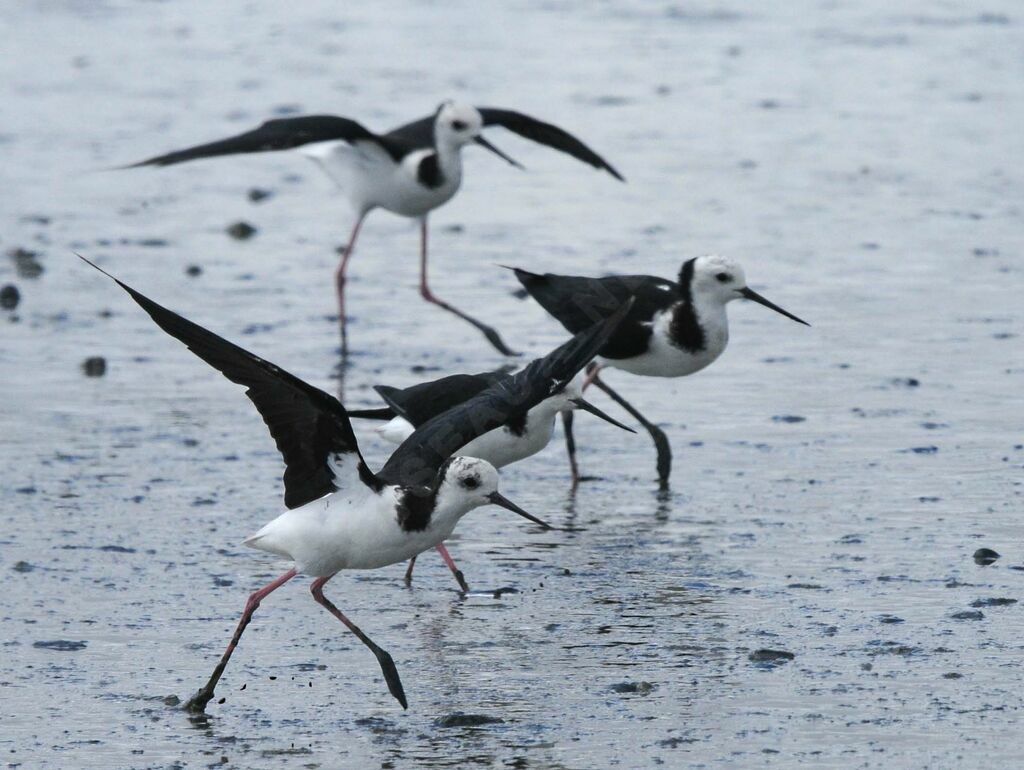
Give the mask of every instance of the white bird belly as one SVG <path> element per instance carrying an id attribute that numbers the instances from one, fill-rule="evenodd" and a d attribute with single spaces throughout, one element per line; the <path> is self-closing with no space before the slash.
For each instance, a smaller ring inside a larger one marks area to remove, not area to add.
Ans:
<path id="1" fill-rule="evenodd" d="M 355 499 L 334 493 L 295 509 L 287 511 L 267 524 L 257 533 L 244 541 L 248 546 L 293 560 L 297 569 L 302 573 L 315 576 L 327 576 L 344 569 L 373 569 L 404 561 L 438 544 L 451 535 L 452 528 L 429 527 L 419 532 L 408 532 L 401 529 L 396 516 L 396 497 L 394 488 L 387 488 L 379 495 L 372 493 Z"/>
<path id="2" fill-rule="evenodd" d="M 660 377 L 681 377 L 690 375 L 704 368 L 716 360 L 724 350 L 728 341 L 727 326 L 704 328 L 705 336 L 705 344 L 702 349 L 694 352 L 688 351 L 672 343 L 668 336 L 671 314 L 663 313 L 655 319 L 653 332 L 648 350 L 637 356 L 624 359 L 609 359 L 598 357 L 598 361 L 601 365 L 619 369 L 638 375 Z"/>

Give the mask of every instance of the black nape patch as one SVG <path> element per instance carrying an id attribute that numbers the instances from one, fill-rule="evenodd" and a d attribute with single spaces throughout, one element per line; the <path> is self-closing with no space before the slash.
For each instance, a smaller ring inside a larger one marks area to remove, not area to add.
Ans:
<path id="1" fill-rule="evenodd" d="M 681 300 L 675 307 L 669 330 L 669 338 L 672 343 L 690 353 L 695 353 L 704 349 L 706 343 L 704 331 L 699 322 L 692 301 L 692 283 L 694 275 L 696 257 L 685 262 L 680 270 L 679 283 L 679 293 Z"/>
<path id="2" fill-rule="evenodd" d="M 417 178 L 420 183 L 426 187 L 431 189 L 435 189 L 443 185 L 446 181 L 440 167 L 437 153 L 432 153 L 427 155 L 420 161 L 417 171 Z"/>
<path id="3" fill-rule="evenodd" d="M 425 487 L 403 489 L 397 503 L 397 517 L 400 528 L 405 532 L 424 531 L 428 526 L 437 501 L 437 490 Z"/>

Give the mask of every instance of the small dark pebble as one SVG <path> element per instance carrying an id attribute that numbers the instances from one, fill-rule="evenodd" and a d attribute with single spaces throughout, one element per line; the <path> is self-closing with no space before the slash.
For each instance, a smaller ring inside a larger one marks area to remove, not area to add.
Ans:
<path id="1" fill-rule="evenodd" d="M 820 590 L 823 588 L 821 585 L 812 583 L 789 583 L 786 587 L 790 589 Z"/>
<path id="2" fill-rule="evenodd" d="M 226 697 L 223 697 L 218 700 L 218 704 L 224 704 L 226 701 Z"/>
<path id="3" fill-rule="evenodd" d="M 38 278 L 44 271 L 44 269 L 37 259 L 40 253 L 19 247 L 8 251 L 8 255 L 14 260 L 16 272 L 20 277 L 30 279 Z"/>
<path id="4" fill-rule="evenodd" d="M 135 553 L 137 549 L 115 545 L 105 545 L 98 548 L 98 550 L 106 552 L 123 553 Z"/>
<path id="5" fill-rule="evenodd" d="M 180 705 L 181 702 L 178 696 L 173 694 L 163 697 L 163 703 L 168 706 L 174 707 Z"/>
<path id="6" fill-rule="evenodd" d="M 903 453 L 926 454 L 934 454 L 939 451 L 937 446 L 931 445 L 927 446 L 922 446 L 914 447 L 904 450 L 899 450 Z"/>
<path id="7" fill-rule="evenodd" d="M 33 494 L 37 493 L 37 489 L 33 486 L 27 486 L 25 487 L 21 487 L 16 489 L 15 491 L 20 494 Z"/>
<path id="8" fill-rule="evenodd" d="M 270 197 L 274 194 L 268 190 L 254 187 L 249 189 L 247 196 L 249 201 L 254 203 L 262 201 Z"/>
<path id="9" fill-rule="evenodd" d="M 904 619 L 897 616 L 891 615 L 884 615 L 879 617 L 879 622 L 886 624 L 897 624 L 905 622 Z"/>
<path id="10" fill-rule="evenodd" d="M 895 386 L 911 388 L 915 388 L 920 386 L 920 382 L 917 378 L 909 377 L 904 378 L 894 378 L 890 380 L 890 383 Z"/>
<path id="11" fill-rule="evenodd" d="M 91 377 L 101 377 L 105 374 L 107 366 L 105 358 L 98 356 L 93 356 L 84 360 L 82 364 L 82 369 L 86 376 Z"/>
<path id="12" fill-rule="evenodd" d="M 978 599 L 972 602 L 970 606 L 975 608 L 988 607 L 1009 606 L 1017 603 L 1018 599 L 997 597 L 992 598 Z"/>
<path id="13" fill-rule="evenodd" d="M 16 308 L 20 301 L 20 292 L 16 286 L 12 284 L 6 284 L 0 291 L 0 308 L 7 310 L 12 310 Z"/>
<path id="14" fill-rule="evenodd" d="M 960 679 L 964 676 L 962 674 L 954 672 L 943 674 L 943 678 L 953 680 Z"/>
<path id="15" fill-rule="evenodd" d="M 23 573 L 27 573 L 32 571 L 36 568 L 33 565 L 25 561 L 18 561 L 13 565 L 12 569 L 17 572 Z"/>
<path id="16" fill-rule="evenodd" d="M 247 240 L 256 234 L 257 228 L 248 223 L 243 221 L 239 221 L 228 226 L 226 230 L 229 236 L 237 240 Z"/>
<path id="17" fill-rule="evenodd" d="M 658 685 L 643 681 L 638 682 L 623 682 L 612 685 L 610 688 L 613 692 L 623 694 L 632 694 L 647 695 L 656 689 Z"/>
<path id="18" fill-rule="evenodd" d="M 989 548 L 980 548 L 974 552 L 973 557 L 976 564 L 983 566 L 991 565 L 1000 558 L 1000 554 Z"/>
<path id="19" fill-rule="evenodd" d="M 193 264 L 188 266 L 185 271 L 186 275 L 190 277 L 197 277 L 201 275 L 203 271 L 202 267 L 198 265 Z"/>
<path id="20" fill-rule="evenodd" d="M 480 715 L 459 713 L 456 713 L 435 719 L 434 724 L 438 727 L 446 728 L 453 727 L 472 727 L 493 724 L 505 723 L 503 719 L 484 715 Z"/>
<path id="21" fill-rule="evenodd" d="M 277 679 L 277 676 L 268 676 L 269 680 L 274 681 Z"/>
<path id="22" fill-rule="evenodd" d="M 793 653 L 786 651 L 766 649 L 759 649 L 749 654 L 748 658 L 751 662 L 779 664 L 796 659 Z"/>
<path id="23" fill-rule="evenodd" d="M 525 300 L 529 295 L 528 290 L 520 288 L 512 291 L 511 294 L 514 298 L 521 300 Z"/>
<path id="24" fill-rule="evenodd" d="M 806 421 L 806 417 L 795 415 L 777 415 L 772 417 L 772 422 L 783 423 L 798 423 Z"/>
<path id="25" fill-rule="evenodd" d="M 983 612 L 979 610 L 965 610 L 952 614 L 950 618 L 957 620 L 968 620 L 972 621 L 981 620 L 985 617 Z"/>
<path id="26" fill-rule="evenodd" d="M 85 641 L 59 640 L 51 641 L 38 641 L 33 643 L 33 647 L 41 649 L 47 649 L 57 651 L 78 651 L 86 648 L 87 644 Z"/>
<path id="27" fill-rule="evenodd" d="M 247 683 L 244 683 L 239 689 L 239 691 L 244 691 L 247 687 Z"/>

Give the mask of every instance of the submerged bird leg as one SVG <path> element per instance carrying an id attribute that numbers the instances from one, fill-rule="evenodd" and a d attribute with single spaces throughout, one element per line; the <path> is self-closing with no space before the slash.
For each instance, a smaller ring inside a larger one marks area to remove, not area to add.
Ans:
<path id="1" fill-rule="evenodd" d="M 468 585 L 461 570 L 459 570 L 443 543 L 439 543 L 435 548 L 441 556 L 452 573 L 463 592 L 468 593 L 469 589 Z"/>
<path id="2" fill-rule="evenodd" d="M 380 648 L 353 623 L 332 603 L 323 594 L 323 587 L 334 575 L 317 578 L 311 585 L 311 592 L 315 600 L 341 621 L 352 632 L 373 652 L 377 659 L 390 692 L 399 702 L 404 710 L 408 708 L 403 687 L 393 660 L 389 653 Z"/>
<path id="3" fill-rule="evenodd" d="M 341 348 L 343 358 L 347 356 L 347 338 L 345 296 L 346 274 L 348 263 L 354 251 L 356 241 L 362 224 L 368 212 L 361 212 L 357 219 L 342 253 L 341 259 L 335 274 L 335 281 L 338 303 L 340 332 L 341 336 Z"/>
<path id="4" fill-rule="evenodd" d="M 225 669 L 228 662 L 244 631 L 250 622 L 253 614 L 265 597 L 297 575 L 297 571 L 293 568 L 269 584 L 250 595 L 245 606 L 241 619 L 227 648 L 208 681 L 185 705 L 186 710 L 193 713 L 203 713 L 208 702 L 213 698 L 215 688 Z"/>
<path id="5" fill-rule="evenodd" d="M 420 292 L 423 299 L 439 306 L 468 322 L 482 332 L 489 342 L 503 355 L 512 356 L 519 355 L 504 343 L 496 330 L 452 306 L 434 295 L 428 286 L 427 253 L 427 220 L 425 216 L 421 221 L 421 251 Z"/>
<path id="6" fill-rule="evenodd" d="M 576 458 L 576 446 L 573 431 L 573 426 L 574 416 L 572 410 L 564 410 L 561 414 L 568 458 L 571 472 L 571 487 L 573 491 L 578 487 L 580 480 L 579 470 Z"/>
<path id="7" fill-rule="evenodd" d="M 462 571 L 458 569 L 449 553 L 442 542 L 435 547 L 448 567 L 451 571 L 463 592 L 469 593 L 469 588 Z M 404 579 L 407 586 L 411 586 L 414 566 L 416 562 L 416 555 L 410 559 Z"/>
<path id="8" fill-rule="evenodd" d="M 659 427 L 650 422 L 638 411 L 602 380 L 595 371 L 592 378 L 593 384 L 608 395 L 642 424 L 653 440 L 657 451 L 657 468 L 659 483 L 662 488 L 667 488 L 671 467 L 672 453 L 667 437 Z"/>

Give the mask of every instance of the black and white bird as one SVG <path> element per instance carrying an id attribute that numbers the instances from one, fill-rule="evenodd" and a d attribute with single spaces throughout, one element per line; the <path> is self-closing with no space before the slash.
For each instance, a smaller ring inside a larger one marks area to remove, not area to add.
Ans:
<path id="1" fill-rule="evenodd" d="M 588 373 L 589 379 L 639 420 L 652 436 L 658 449 L 658 479 L 665 485 L 671 470 L 671 451 L 664 433 L 599 379 L 599 371 L 606 366 L 643 376 L 686 377 L 708 366 L 720 356 L 727 346 L 729 334 L 726 306 L 735 299 L 750 299 L 802 324 L 810 325 L 749 288 L 743 268 L 731 258 L 711 255 L 689 259 L 682 264 L 677 282 L 649 275 L 628 275 L 597 278 L 534 273 L 518 268 L 511 268 L 526 291 L 568 330 L 574 333 L 618 312 L 626 301 L 632 301 L 632 308 L 602 348 Z M 579 479 L 571 431 L 571 412 L 564 416 L 574 483 Z"/>
<path id="2" fill-rule="evenodd" d="M 478 395 L 494 385 L 507 382 L 515 376 L 504 369 L 476 374 L 457 374 L 414 385 L 403 389 L 380 385 L 374 388 L 388 406 L 380 409 L 349 410 L 349 417 L 388 420 L 377 431 L 380 436 L 391 443 L 400 444 L 430 420 Z M 527 412 L 514 415 L 502 425 L 472 440 L 458 450 L 458 455 L 485 460 L 498 469 L 531 456 L 545 448 L 553 435 L 556 416 L 565 410 L 584 410 L 628 432 L 636 432 L 614 419 L 583 398 L 582 393 L 585 376 L 581 371 L 560 390 L 533 407 Z M 406 583 L 411 583 L 416 556 L 410 560 L 405 577 Z M 450 565 L 464 592 L 469 590 L 462 574 Z M 441 553 L 446 562 L 451 558 Z"/>
<path id="3" fill-rule="evenodd" d="M 628 311 L 628 302 L 621 311 L 587 329 L 519 373 L 492 386 L 422 425 L 396 449 L 380 471 L 372 472 L 362 457 L 345 407 L 332 396 L 158 304 L 108 274 L 133 298 L 164 331 L 184 343 L 190 350 L 235 383 L 245 386 L 283 456 L 286 511 L 244 541 L 246 545 L 291 560 L 295 566 L 250 596 L 229 645 L 206 685 L 186 703 L 189 711 L 203 712 L 244 630 L 263 599 L 300 573 L 312 576 L 312 597 L 350 629 L 376 656 L 391 694 L 406 708 L 405 692 L 391 656 L 379 647 L 322 594 L 324 585 L 342 569 L 374 569 L 401 562 L 442 543 L 468 511 L 487 504 L 499 505 L 542 526 L 551 527 L 504 498 L 498 491 L 498 475 L 493 465 L 477 458 L 452 456 L 463 445 L 506 422 L 526 415 L 532 407 L 562 390 L 593 357 Z"/>
<path id="4" fill-rule="evenodd" d="M 335 275 L 343 351 L 347 348 L 345 301 L 346 272 L 363 222 L 369 212 L 379 207 L 401 216 L 420 220 L 420 292 L 423 298 L 462 318 L 478 328 L 497 349 L 507 356 L 514 353 L 493 329 L 435 296 L 429 287 L 427 263 L 427 214 L 450 200 L 459 189 L 463 174 L 461 150 L 470 143 L 481 145 L 513 165 L 520 165 L 481 136 L 485 127 L 501 126 L 526 138 L 561 151 L 624 181 L 616 170 L 581 141 L 561 128 L 515 111 L 468 105 L 446 100 L 433 114 L 379 135 L 353 120 L 326 114 L 268 120 L 256 129 L 232 137 L 157 156 L 129 166 L 166 166 L 198 159 L 237 154 L 295 149 L 319 163 L 346 193 L 356 218 Z"/>

